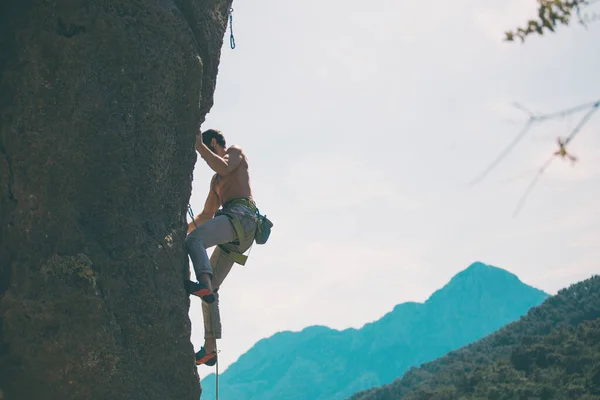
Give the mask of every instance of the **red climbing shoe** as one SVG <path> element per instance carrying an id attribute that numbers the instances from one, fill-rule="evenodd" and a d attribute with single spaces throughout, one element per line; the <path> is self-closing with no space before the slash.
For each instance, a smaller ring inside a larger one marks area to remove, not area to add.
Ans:
<path id="1" fill-rule="evenodd" d="M 215 301 L 215 297 L 213 292 L 205 285 L 197 282 L 194 282 L 187 280 L 184 283 L 185 289 L 188 294 L 194 295 L 200 297 L 204 301 L 210 304 Z"/>
<path id="2" fill-rule="evenodd" d="M 208 354 L 206 352 L 203 346 L 201 349 L 197 352 L 195 354 L 196 361 L 196 365 L 200 365 L 204 364 L 208 366 L 213 366 L 216 364 L 217 358 L 217 353 L 214 351 Z"/>

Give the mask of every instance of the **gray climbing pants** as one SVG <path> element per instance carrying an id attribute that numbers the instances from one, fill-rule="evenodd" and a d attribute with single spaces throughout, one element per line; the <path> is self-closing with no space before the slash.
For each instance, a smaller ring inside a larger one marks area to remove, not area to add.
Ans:
<path id="1" fill-rule="evenodd" d="M 196 276 L 202 273 L 208 273 L 211 277 L 212 288 L 215 293 L 215 301 L 210 304 L 202 302 L 205 338 L 221 338 L 221 321 L 219 309 L 219 295 L 218 290 L 233 266 L 234 262 L 218 245 L 223 244 L 235 251 L 243 253 L 249 249 L 253 242 L 257 226 L 257 221 L 253 212 L 243 205 L 235 205 L 228 208 L 227 212 L 239 221 L 244 229 L 245 237 L 239 239 L 227 215 L 219 215 L 200 225 L 186 237 L 186 248 L 192 262 Z M 209 259 L 206 249 L 214 246 L 217 246 Z M 239 244 L 232 244 L 232 242 L 239 242 Z"/>

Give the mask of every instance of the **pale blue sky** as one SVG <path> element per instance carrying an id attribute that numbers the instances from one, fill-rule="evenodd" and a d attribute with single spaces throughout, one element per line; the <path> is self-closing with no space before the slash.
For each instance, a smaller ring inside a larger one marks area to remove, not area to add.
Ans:
<path id="1" fill-rule="evenodd" d="M 481 185 L 470 188 L 466 184 L 482 171 L 517 134 L 525 117 L 510 105 L 515 100 L 538 112 L 550 112 L 600 98 L 598 37 L 600 26 L 560 28 L 557 35 L 530 38 L 525 45 L 502 42 L 504 31 L 523 24 L 535 14 L 535 0 L 467 0 L 418 2 L 374 1 L 305 0 L 299 1 L 262 0 L 233 3 L 236 50 L 229 49 L 229 30 L 225 36 L 214 105 L 201 129 L 220 128 L 230 144 L 242 145 L 249 159 L 254 193 L 260 209 L 276 224 L 266 246 L 253 246 L 247 266 L 236 266 L 220 290 L 224 340 L 219 341 L 221 372 L 260 339 L 282 330 L 298 330 L 317 323 L 335 328 L 359 327 L 384 315 L 400 302 L 425 300 L 457 273 L 476 260 L 510 270 L 528 284 L 551 293 L 597 272 L 600 252 L 600 114 L 595 116 L 570 147 L 581 160 L 575 167 L 555 161 L 534 190 L 516 219 L 511 216 L 534 172 L 555 149 L 556 136 L 566 136 L 582 114 L 537 127 Z M 202 210 L 212 172 L 200 157 L 195 168 L 191 204 L 196 213 Z M 203 341 L 200 300 L 193 297 L 190 312 L 193 325 L 192 340 L 197 350 Z M 197 368 L 202 378 L 215 369 L 204 366 Z M 504 181 L 528 173 L 523 179 Z"/>

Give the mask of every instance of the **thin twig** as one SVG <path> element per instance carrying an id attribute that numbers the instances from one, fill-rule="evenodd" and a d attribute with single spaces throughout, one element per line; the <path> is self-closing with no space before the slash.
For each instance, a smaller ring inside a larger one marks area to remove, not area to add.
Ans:
<path id="1" fill-rule="evenodd" d="M 527 197 L 542 175 L 554 159 L 554 153 L 544 164 L 538 171 L 538 172 L 527 188 L 525 193 L 520 200 L 513 214 L 513 218 L 515 217 L 523 206 Z"/>
<path id="2" fill-rule="evenodd" d="M 600 100 L 598 101 L 592 105 L 592 107 L 588 112 L 580 121 L 573 131 L 565 141 L 565 145 L 569 143 L 580 131 L 582 128 L 589 120 L 593 115 L 600 107 Z"/>
<path id="3" fill-rule="evenodd" d="M 534 123 L 539 123 L 548 120 L 567 116 L 592 107 L 596 111 L 600 105 L 600 100 L 596 100 L 595 102 L 590 102 L 567 109 L 552 113 L 537 115 L 532 112 L 523 106 L 515 102 L 514 106 L 529 115 L 529 118 L 521 130 L 513 140 L 500 154 L 489 167 L 485 169 L 482 173 L 470 182 L 471 186 L 481 181 L 497 166 L 524 137 Z M 585 116 L 577 131 L 579 131 L 591 116 Z"/>
<path id="4" fill-rule="evenodd" d="M 556 156 L 560 155 L 560 152 L 553 153 L 540 169 L 528 187 L 525 193 L 520 200 L 514 213 L 513 212 L 513 217 L 517 217 L 516 216 L 524 204 L 527 197 L 533 188 L 537 183 L 545 171 Z M 593 115 L 600 107 L 600 100 L 592 104 L 592 108 L 583 116 L 569 136 L 567 138 L 561 148 L 562 149 L 580 132 L 582 128 L 589 120 Z"/>
<path id="5" fill-rule="evenodd" d="M 497 182 L 501 183 L 509 183 L 526 178 L 530 175 L 534 174 L 539 171 L 539 167 L 534 167 L 536 168 L 531 168 L 521 172 L 518 174 L 508 178 L 502 179 Z"/>
<path id="6" fill-rule="evenodd" d="M 479 182 L 485 178 L 489 172 L 501 162 L 504 157 L 508 155 L 508 154 L 525 135 L 531 127 L 533 123 L 533 118 L 534 117 L 530 118 L 522 129 L 509 145 L 496 159 L 492 164 L 470 183 L 471 186 Z"/>

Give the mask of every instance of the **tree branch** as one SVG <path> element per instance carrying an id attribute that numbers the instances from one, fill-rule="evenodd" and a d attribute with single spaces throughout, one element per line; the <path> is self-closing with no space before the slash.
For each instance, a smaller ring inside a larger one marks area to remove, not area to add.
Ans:
<path id="1" fill-rule="evenodd" d="M 529 114 L 529 118 L 521 130 L 512 141 L 500 154 L 490 166 L 485 169 L 482 173 L 470 182 L 471 186 L 483 180 L 512 150 L 525 136 L 529 131 L 533 124 L 543 122 L 549 120 L 567 116 L 584 110 L 589 109 L 592 114 L 597 110 L 600 105 L 600 99 L 593 102 L 590 102 L 567 109 L 547 114 L 536 115 L 521 105 L 515 102 L 514 106 L 524 112 Z M 578 132 L 589 119 L 591 116 L 586 114 L 582 120 L 584 124 L 580 126 L 569 136 L 571 137 Z M 566 139 L 569 141 L 572 139 Z"/>
<path id="2" fill-rule="evenodd" d="M 536 115 L 517 103 L 513 104 L 530 116 L 521 130 L 513 140 L 500 154 L 493 163 L 471 182 L 471 185 L 479 182 L 484 179 L 487 174 L 502 161 L 523 138 L 529 131 L 533 124 L 570 115 L 581 111 L 588 110 L 588 112 L 581 118 L 576 126 L 563 143 L 558 137 L 559 150 L 552 154 L 548 160 L 541 166 L 533 180 L 527 188 L 525 193 L 519 202 L 513 216 L 516 216 L 524 204 L 527 197 L 542 175 L 556 157 L 569 157 L 573 161 L 576 159 L 567 153 L 565 148 L 587 123 L 591 118 L 600 108 L 600 98 L 598 100 L 549 114 Z"/>
<path id="3" fill-rule="evenodd" d="M 581 12 L 585 8 L 600 1 L 598 0 L 538 0 L 539 5 L 538 12 L 538 19 L 529 20 L 525 27 L 520 27 L 515 30 L 505 32 L 505 41 L 514 41 L 517 36 L 523 43 L 528 35 L 536 34 L 543 35 L 545 30 L 554 32 L 559 25 L 569 25 L 574 12 L 577 16 L 580 24 L 586 27 L 586 22 L 590 22 L 597 19 L 597 15 L 590 16 L 586 14 L 582 16 Z"/>

